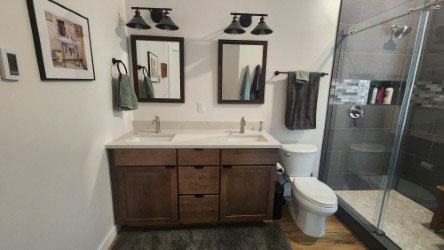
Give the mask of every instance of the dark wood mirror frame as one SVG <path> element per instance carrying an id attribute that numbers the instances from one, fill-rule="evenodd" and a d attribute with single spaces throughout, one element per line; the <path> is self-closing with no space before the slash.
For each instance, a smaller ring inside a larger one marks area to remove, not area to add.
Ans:
<path id="1" fill-rule="evenodd" d="M 184 37 L 173 37 L 155 36 L 135 35 L 131 35 L 130 39 L 131 45 L 132 69 L 133 73 L 134 85 L 136 94 L 139 102 L 149 102 L 172 103 L 185 103 L 185 90 L 184 63 Z M 175 42 L 179 42 L 180 56 L 180 98 L 176 99 L 164 98 L 139 98 L 139 82 L 138 75 L 139 71 L 137 65 L 138 65 L 137 60 L 137 44 L 136 46 L 137 41 L 156 41 Z"/>
<path id="2" fill-rule="evenodd" d="M 218 43 L 218 103 L 221 104 L 264 104 L 265 87 L 266 69 L 267 55 L 267 51 L 268 41 L 246 40 L 219 40 Z M 261 74 L 264 77 L 261 77 L 260 84 L 262 91 L 260 93 L 259 99 L 255 100 L 222 100 L 222 88 L 223 66 L 223 44 L 228 44 L 251 45 L 262 45 L 263 47 L 262 67 Z"/>

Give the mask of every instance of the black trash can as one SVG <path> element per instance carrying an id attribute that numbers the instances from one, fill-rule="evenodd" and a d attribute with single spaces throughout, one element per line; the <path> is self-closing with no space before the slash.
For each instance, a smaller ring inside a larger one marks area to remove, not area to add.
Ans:
<path id="1" fill-rule="evenodd" d="M 284 199 L 283 195 L 284 191 L 283 187 L 281 186 L 279 182 L 275 182 L 275 192 L 274 196 L 273 213 L 273 220 L 277 220 L 281 219 L 282 215 L 282 207 L 284 203 Z"/>

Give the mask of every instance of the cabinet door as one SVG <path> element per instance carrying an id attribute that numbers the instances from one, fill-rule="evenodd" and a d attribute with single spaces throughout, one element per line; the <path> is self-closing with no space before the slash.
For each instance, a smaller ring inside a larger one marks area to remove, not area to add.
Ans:
<path id="1" fill-rule="evenodd" d="M 220 220 L 223 222 L 248 221 L 253 221 L 271 219 L 273 206 L 275 179 L 275 166 L 223 166 L 221 171 L 220 204 Z"/>
<path id="2" fill-rule="evenodd" d="M 118 223 L 129 225 L 154 225 L 178 223 L 177 184 L 177 168 L 174 166 L 152 166 L 148 167 L 117 167 L 119 192 L 119 209 Z"/>

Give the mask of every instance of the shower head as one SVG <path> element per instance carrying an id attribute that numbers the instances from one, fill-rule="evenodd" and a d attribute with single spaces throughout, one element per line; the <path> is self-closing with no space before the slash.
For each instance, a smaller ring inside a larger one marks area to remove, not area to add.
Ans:
<path id="1" fill-rule="evenodd" d="M 402 27 L 398 27 L 397 25 L 393 25 L 392 28 L 392 33 L 393 37 L 397 38 L 398 39 L 403 37 L 407 35 L 411 32 L 412 28 L 410 26 L 406 25 L 405 25 Z"/>

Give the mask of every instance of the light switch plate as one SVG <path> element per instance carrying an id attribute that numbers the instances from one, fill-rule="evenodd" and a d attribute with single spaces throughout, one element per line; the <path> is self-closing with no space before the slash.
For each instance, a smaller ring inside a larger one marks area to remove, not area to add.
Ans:
<path id="1" fill-rule="evenodd" d="M 17 54 L 14 50 L 6 49 L 2 48 L 1 50 L 0 48 L 0 72 L 2 79 L 16 81 L 20 79 Z"/>
<path id="2" fill-rule="evenodd" d="M 197 112 L 200 113 L 205 113 L 206 111 L 205 102 L 197 102 Z"/>

